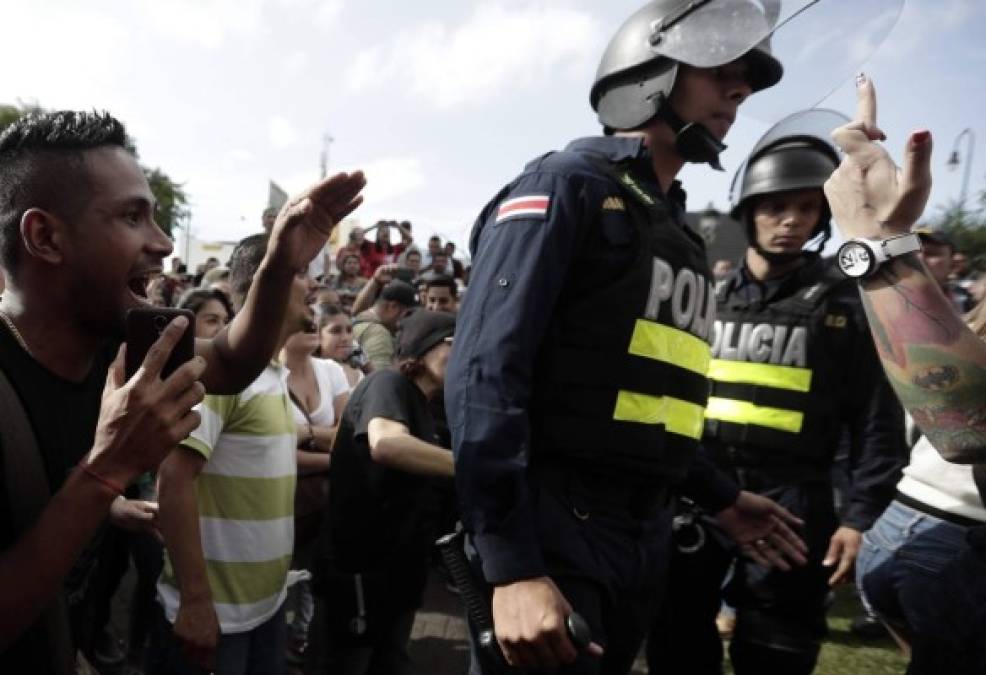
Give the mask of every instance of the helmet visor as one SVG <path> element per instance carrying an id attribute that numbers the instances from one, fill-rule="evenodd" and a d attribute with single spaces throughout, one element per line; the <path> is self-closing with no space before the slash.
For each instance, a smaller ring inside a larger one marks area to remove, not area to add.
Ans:
<path id="1" fill-rule="evenodd" d="M 787 19 L 781 18 L 770 38 L 771 53 L 783 64 L 784 74 L 782 80 L 765 94 L 754 95 L 741 105 L 739 112 L 742 116 L 769 123 L 776 122 L 792 111 L 818 107 L 837 89 L 855 76 L 886 40 L 899 19 L 905 0 L 867 0 L 863 2 L 847 2 L 840 0 L 819 0 L 802 12 L 791 14 Z"/>
<path id="2" fill-rule="evenodd" d="M 735 208 L 741 199 L 744 179 L 750 160 L 756 158 L 766 149 L 783 140 L 810 140 L 824 145 L 831 149 L 833 155 L 841 160 L 841 152 L 834 144 L 831 138 L 831 132 L 836 128 L 846 124 L 850 121 L 848 117 L 837 111 L 825 109 L 812 109 L 795 112 L 774 125 L 760 138 L 734 176 L 730 190 L 730 208 Z"/>
<path id="3" fill-rule="evenodd" d="M 678 12 L 665 17 L 654 24 L 651 37 L 652 50 L 658 54 L 695 67 L 706 68 L 716 67 L 730 62 L 742 56 L 769 37 L 777 27 L 820 0 L 708 0 L 689 4 Z"/>

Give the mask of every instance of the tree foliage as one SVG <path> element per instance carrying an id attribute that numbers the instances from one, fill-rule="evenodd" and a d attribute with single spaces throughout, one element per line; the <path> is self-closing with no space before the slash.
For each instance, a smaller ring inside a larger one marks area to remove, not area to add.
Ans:
<path id="1" fill-rule="evenodd" d="M 957 201 L 939 209 L 938 213 L 926 222 L 930 226 L 944 230 L 951 236 L 957 250 L 967 255 L 977 268 L 986 270 L 986 191 L 982 191 L 977 196 L 971 208 L 965 208 Z"/>
<path id="2" fill-rule="evenodd" d="M 159 226 L 169 237 L 173 238 L 175 229 L 187 227 L 191 213 L 187 195 L 184 190 L 184 185 L 173 181 L 161 168 L 151 168 L 141 165 L 157 204 L 155 218 Z M 34 112 L 41 112 L 45 109 L 34 103 L 18 102 L 17 106 L 0 104 L 0 131 L 24 115 Z"/>

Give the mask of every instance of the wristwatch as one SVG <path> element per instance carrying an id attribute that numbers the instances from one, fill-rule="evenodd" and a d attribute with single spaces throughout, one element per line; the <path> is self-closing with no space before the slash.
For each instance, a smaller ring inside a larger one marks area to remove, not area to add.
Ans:
<path id="1" fill-rule="evenodd" d="M 878 240 L 859 238 L 850 239 L 841 245 L 837 254 L 837 262 L 840 269 L 847 277 L 858 279 L 866 278 L 874 274 L 879 267 L 890 260 L 921 249 L 921 243 L 918 234 L 910 233 L 888 238 L 884 240 Z"/>

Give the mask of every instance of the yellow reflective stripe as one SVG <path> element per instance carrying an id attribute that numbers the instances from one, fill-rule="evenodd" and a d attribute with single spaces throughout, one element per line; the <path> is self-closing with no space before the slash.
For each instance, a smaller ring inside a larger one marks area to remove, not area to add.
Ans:
<path id="1" fill-rule="evenodd" d="M 758 406 L 749 402 L 714 397 L 710 397 L 705 412 L 705 418 L 741 424 L 755 425 L 792 433 L 800 433 L 805 415 L 801 412 L 775 408 Z"/>
<path id="2" fill-rule="evenodd" d="M 786 366 L 716 359 L 712 359 L 709 367 L 708 378 L 720 382 L 759 385 L 802 392 L 809 393 L 812 377 L 812 371 L 808 369 Z"/>
<path id="3" fill-rule="evenodd" d="M 689 333 L 655 322 L 637 319 L 628 352 L 637 356 L 665 362 L 694 372 L 705 377 L 707 374 L 711 352 L 710 346 L 704 341 Z"/>
<path id="4" fill-rule="evenodd" d="M 701 437 L 703 429 L 703 409 L 700 405 L 667 396 L 661 397 L 620 390 L 613 416 L 614 420 L 656 425 L 664 424 L 666 431 L 697 440 Z"/>

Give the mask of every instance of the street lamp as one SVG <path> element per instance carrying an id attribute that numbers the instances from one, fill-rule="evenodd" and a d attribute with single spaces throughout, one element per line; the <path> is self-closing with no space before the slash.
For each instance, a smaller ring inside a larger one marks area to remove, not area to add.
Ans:
<path id="1" fill-rule="evenodd" d="M 959 144 L 963 137 L 968 138 L 968 146 L 965 159 L 965 166 L 964 173 L 960 195 L 960 208 L 964 213 L 968 191 L 970 175 L 974 152 L 975 142 L 975 135 L 971 128 L 965 128 L 959 133 L 954 142 L 952 151 L 947 163 L 947 167 L 951 170 L 956 169 L 962 162 L 958 150 Z"/>
<path id="2" fill-rule="evenodd" d="M 711 244 L 715 239 L 721 215 L 715 208 L 711 201 L 708 205 L 699 215 L 698 225 L 700 234 L 706 242 Z"/>

